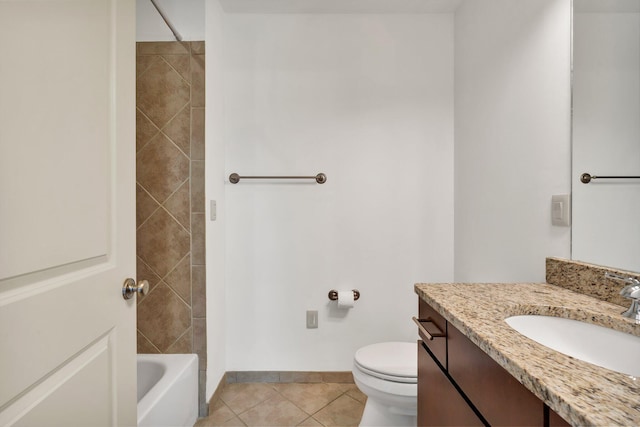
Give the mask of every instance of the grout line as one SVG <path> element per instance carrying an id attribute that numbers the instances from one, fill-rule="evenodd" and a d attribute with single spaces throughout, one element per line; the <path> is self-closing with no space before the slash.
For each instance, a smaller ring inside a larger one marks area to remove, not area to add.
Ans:
<path id="1" fill-rule="evenodd" d="M 191 253 L 190 250 L 185 256 L 178 261 L 175 265 L 167 274 L 162 280 L 178 297 L 181 300 L 193 311 L 191 305 L 185 301 L 185 299 L 181 297 L 176 290 L 174 290 L 172 286 L 166 281 L 166 277 L 170 275 L 173 271 L 175 271 L 180 263 L 188 257 L 190 257 Z M 190 287 L 192 287 L 191 268 L 191 264 L 189 264 L 190 283 Z M 193 322 L 193 315 L 191 315 L 192 324 Z M 190 296 L 193 292 L 191 288 Z"/>
<path id="2" fill-rule="evenodd" d="M 158 350 L 159 354 L 162 354 L 162 351 L 145 335 L 137 328 L 136 327 L 137 332 L 141 335 L 148 341 L 151 346 L 157 350 Z M 137 354 L 137 351 L 136 352 Z"/>
<path id="3" fill-rule="evenodd" d="M 240 418 L 238 413 L 236 413 L 236 411 L 223 400 L 222 397 L 220 399 L 236 418 L 240 419 L 241 422 L 246 425 Z"/>
<path id="4" fill-rule="evenodd" d="M 244 423 L 245 422 L 240 419 L 240 415 L 241 415 L 249 411 L 254 408 L 270 399 L 272 397 L 268 397 L 264 399 L 249 407 L 243 411 L 239 413 L 236 413 L 227 402 L 226 403 L 222 397 L 220 398 L 238 418 Z M 276 393 L 281 394 L 276 390 L 272 384 L 274 383 L 253 383 L 256 384 L 266 384 L 270 386 Z"/>
<path id="5" fill-rule="evenodd" d="M 164 131 L 171 122 L 180 114 L 186 109 L 189 109 L 189 147 L 190 149 L 191 137 L 191 103 L 189 100 L 183 107 L 160 128 L 159 132 L 169 140 L 185 157 L 191 161 L 191 156 L 186 154 L 176 143 L 172 138 L 167 135 Z"/>
<path id="6" fill-rule="evenodd" d="M 148 120 L 156 130 L 156 133 L 147 140 L 139 149 L 136 146 L 136 158 L 138 153 L 144 149 L 150 142 L 152 140 L 161 132 L 161 129 L 150 119 L 146 113 L 142 111 L 140 107 L 136 105 L 136 111 L 140 113 L 144 118 Z M 138 134 L 137 129 L 137 122 L 136 125 L 136 135 Z"/>
<path id="7" fill-rule="evenodd" d="M 156 209 L 153 210 L 147 217 L 147 218 L 142 221 L 139 226 L 135 227 L 137 232 L 157 211 L 159 209 L 162 207 L 162 203 L 159 203 L 149 192 L 144 186 L 137 181 L 136 180 L 136 185 L 140 187 L 157 205 Z M 136 214 L 137 212 L 137 201 L 136 203 Z M 173 195 L 175 192 L 171 194 Z"/>
<path id="8" fill-rule="evenodd" d="M 163 283 L 168 287 L 171 292 L 177 296 L 179 300 L 189 308 L 190 316 L 189 314 L 189 319 L 191 323 L 191 327 L 193 326 L 193 322 L 192 309 L 184 300 L 185 299 L 181 298 L 179 294 L 167 283 L 163 280 Z"/>
<path id="9" fill-rule="evenodd" d="M 155 198 L 138 182 L 135 183 L 140 186 L 152 199 L 152 200 L 158 204 L 158 208 L 155 209 L 136 229 L 136 231 L 140 229 L 159 209 L 163 209 L 169 216 L 177 222 L 180 227 L 182 227 L 185 232 L 191 235 L 191 231 L 184 226 L 164 205 L 167 201 L 173 197 L 190 179 L 188 176 L 184 181 L 180 183 L 174 191 L 166 198 L 165 202 L 161 203 Z M 191 218 L 192 212 L 189 212 L 189 217 L 190 229 L 191 227 Z M 189 188 L 189 193 L 191 192 L 191 188 Z M 189 194 L 189 198 L 191 197 Z"/>
<path id="10" fill-rule="evenodd" d="M 137 300 L 136 308 L 150 295 L 154 292 L 157 287 L 162 283 L 165 283 L 161 280 L 159 280 L 152 289 L 149 289 L 144 296 L 144 297 L 139 300 L 140 301 Z M 139 299 L 139 295 L 135 297 Z"/>
<path id="11" fill-rule="evenodd" d="M 363 403 L 348 395 L 349 391 L 349 388 L 338 395 L 312 414 L 310 414 L 280 392 L 277 388 L 277 384 L 289 384 L 287 383 L 253 383 L 256 384 L 264 384 L 268 385 L 279 395 L 288 402 L 293 405 L 307 415 L 301 422 L 311 419 L 319 424 L 320 426 L 326 426 L 313 416 L 325 409 L 337 400 L 346 395 L 349 398 L 358 404 L 364 405 Z M 244 426 L 248 426 L 240 417 L 240 416 L 271 399 L 276 396 L 271 396 L 261 401 L 239 413 L 233 410 L 222 397 L 223 392 L 231 383 L 225 383 L 220 392 L 219 401 L 229 410 L 232 415 L 231 417 L 222 421 L 224 423 L 236 417 Z M 328 384 L 330 383 L 313 383 L 312 386 L 319 386 L 322 384 Z M 308 383 L 297 383 L 300 384 L 310 384 Z M 331 383 L 334 384 L 342 384 L 340 383 Z M 249 391 L 246 393 L 250 393 L 250 389 Z"/>
<path id="12" fill-rule="evenodd" d="M 191 347 L 192 351 L 193 349 L 193 324 L 190 325 L 192 326 L 190 326 L 172 343 L 167 347 L 167 350 L 177 343 L 181 338 L 187 334 L 187 332 L 191 331 L 192 332 Z M 170 353 L 165 353 L 168 354 L 172 354 Z"/>
<path id="13" fill-rule="evenodd" d="M 137 305 L 136 307 L 138 307 L 139 304 L 143 304 L 143 303 L 149 295 L 153 294 L 158 287 L 162 284 L 169 287 L 169 286 L 163 279 L 159 280 L 153 288 L 154 289 L 149 290 L 145 296 L 140 301 Z"/>
<path id="14" fill-rule="evenodd" d="M 313 414 L 308 413 L 308 412 L 299 406 L 281 393 L 279 392 L 280 395 L 287 401 L 303 412 L 303 413 L 307 415 L 307 416 L 305 419 L 305 420 L 312 416 Z M 304 421 L 303 419 L 302 421 Z"/>
<path id="15" fill-rule="evenodd" d="M 145 57 L 158 56 L 160 55 L 141 55 L 136 52 L 136 81 L 145 74 L 146 74 L 149 69 L 154 65 L 154 61 L 151 61 L 144 70 L 138 70 L 137 67 L 138 63 L 137 59 L 141 57 Z M 138 46 L 136 44 L 136 50 L 138 50 Z"/>
<path id="16" fill-rule="evenodd" d="M 228 418 L 223 419 L 222 423 L 224 423 L 230 420 L 235 417 L 239 419 L 238 415 L 219 397 L 217 400 L 228 409 L 231 414 L 232 415 Z M 209 416 L 211 416 L 212 413 L 210 412 Z M 209 405 L 210 407 L 212 406 L 210 405 Z"/>
<path id="17" fill-rule="evenodd" d="M 191 109 L 191 103 L 189 99 L 183 106 L 179 107 L 177 111 L 174 115 L 167 119 L 166 123 L 165 123 L 161 126 L 155 126 L 161 131 L 162 131 L 181 113 L 187 108 Z M 189 111 L 190 115 L 191 111 Z"/>
<path id="18" fill-rule="evenodd" d="M 192 223 L 191 216 L 192 212 L 191 211 L 191 205 L 189 211 L 189 230 L 165 207 L 165 203 L 171 199 L 188 181 L 189 183 L 189 200 L 191 197 L 191 189 L 190 174 L 183 182 L 179 184 L 175 191 L 170 194 L 163 203 L 160 203 L 160 207 L 164 209 L 169 215 L 172 218 L 191 236 L 191 221 Z M 189 202 L 190 204 L 190 199 Z"/>
<path id="19" fill-rule="evenodd" d="M 191 67 L 191 57 L 192 55 L 189 48 L 189 53 L 173 54 L 160 54 L 158 55 L 173 71 L 177 73 L 182 80 L 189 85 L 190 89 L 191 87 L 191 82 L 186 80 L 182 75 L 182 73 L 173 66 L 165 57 L 166 56 L 184 56 L 188 58 L 189 60 L 189 69 L 188 73 L 191 77 L 192 72 Z"/>
<path id="20" fill-rule="evenodd" d="M 142 258 L 136 253 L 136 259 L 143 263 L 154 275 L 158 277 L 159 280 L 157 281 L 156 286 L 153 287 L 153 289 L 150 289 L 145 296 L 145 298 L 156 288 L 158 284 L 159 284 L 164 281 L 163 280 L 157 272 Z M 136 273 L 137 275 L 137 270 Z"/>
<path id="21" fill-rule="evenodd" d="M 310 415 L 312 416 L 318 413 L 326 408 L 331 404 L 341 397 L 347 393 L 347 391 L 345 391 L 331 401 L 330 401 L 324 406 L 316 411 L 312 414 Z"/>
<path id="22" fill-rule="evenodd" d="M 161 126 L 156 123 L 136 104 L 136 109 L 150 121 L 159 132 L 157 133 L 162 133 L 168 140 L 180 150 L 182 154 L 189 158 L 173 141 L 173 140 L 166 135 L 163 131 L 185 108 L 191 109 L 191 99 L 178 109 L 177 113 L 172 116 Z M 136 151 L 136 154 L 143 150 L 148 144 L 151 140 L 158 135 L 156 134 L 147 141 L 143 147 Z M 189 111 L 190 116 L 192 111 Z"/>

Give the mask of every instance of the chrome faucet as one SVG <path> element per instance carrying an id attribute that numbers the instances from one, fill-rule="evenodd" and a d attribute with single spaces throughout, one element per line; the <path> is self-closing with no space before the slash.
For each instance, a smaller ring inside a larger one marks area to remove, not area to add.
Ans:
<path id="1" fill-rule="evenodd" d="M 613 273 L 605 272 L 605 278 L 621 281 L 628 284 L 620 291 L 620 295 L 625 298 L 631 299 L 631 307 L 622 313 L 623 316 L 634 319 L 640 323 L 640 280 L 633 277 L 625 277 Z"/>

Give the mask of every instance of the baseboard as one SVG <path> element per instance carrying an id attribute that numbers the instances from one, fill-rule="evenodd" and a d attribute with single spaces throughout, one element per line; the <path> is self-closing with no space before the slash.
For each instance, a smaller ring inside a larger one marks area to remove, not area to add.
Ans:
<path id="1" fill-rule="evenodd" d="M 352 372 L 348 371 L 321 371 L 317 372 L 309 371 L 227 371 L 224 377 L 227 384 L 234 383 L 253 383 L 257 382 L 266 383 L 341 383 L 354 384 Z"/>

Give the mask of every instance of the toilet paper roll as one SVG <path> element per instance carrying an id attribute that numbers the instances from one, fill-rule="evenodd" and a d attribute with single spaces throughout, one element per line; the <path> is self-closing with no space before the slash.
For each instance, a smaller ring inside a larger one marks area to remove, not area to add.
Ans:
<path id="1" fill-rule="evenodd" d="M 352 290 L 348 290 L 350 291 L 338 291 L 338 307 L 341 308 L 350 308 L 354 306 L 354 294 Z"/>

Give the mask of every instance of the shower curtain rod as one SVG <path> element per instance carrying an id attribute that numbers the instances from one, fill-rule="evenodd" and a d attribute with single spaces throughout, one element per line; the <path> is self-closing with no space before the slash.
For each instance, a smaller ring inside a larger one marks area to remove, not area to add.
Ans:
<path id="1" fill-rule="evenodd" d="M 164 12 L 156 2 L 156 0 L 150 0 L 153 5 L 156 9 L 162 18 L 173 34 L 177 41 L 182 41 L 182 37 L 172 24 L 167 17 Z"/>

